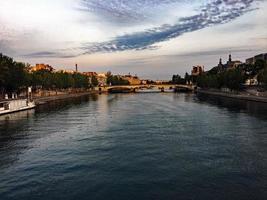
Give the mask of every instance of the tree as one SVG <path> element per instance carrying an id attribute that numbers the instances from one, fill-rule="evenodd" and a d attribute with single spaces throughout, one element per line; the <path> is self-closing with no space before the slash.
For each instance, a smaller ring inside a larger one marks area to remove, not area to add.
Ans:
<path id="1" fill-rule="evenodd" d="M 177 84 L 185 84 L 186 82 L 184 78 L 183 78 L 179 75 L 174 75 L 173 74 L 172 83 Z"/>
<path id="2" fill-rule="evenodd" d="M 191 76 L 186 72 L 184 77 L 185 81 L 185 83 L 190 83 L 191 79 Z"/>
<path id="3" fill-rule="evenodd" d="M 242 71 L 239 69 L 232 69 L 234 70 L 230 70 L 226 72 L 225 77 L 226 75 L 224 85 L 228 87 L 229 89 L 234 90 L 239 90 L 243 87 L 241 87 L 243 82 L 244 82 L 244 77 Z"/>
<path id="4" fill-rule="evenodd" d="M 242 84 L 245 80 L 245 75 L 243 71 L 241 69 L 237 68 L 238 69 L 233 69 L 216 74 L 210 73 L 204 74 L 198 77 L 197 80 L 197 84 L 199 87 L 208 88 L 215 88 L 219 89 L 223 87 L 226 87 L 232 90 L 239 90 L 242 88 Z"/>
<path id="5" fill-rule="evenodd" d="M 264 68 L 266 69 L 264 69 L 259 73 L 258 78 L 258 82 L 262 84 L 266 89 L 267 87 L 267 67 Z"/>
<path id="6" fill-rule="evenodd" d="M 25 64 L 17 62 L 16 62 L 11 58 L 0 54 L 0 84 L 1 92 L 2 96 L 5 92 L 8 92 L 9 93 L 18 91 L 20 87 L 23 87 L 26 83 L 26 71 Z"/>
<path id="7" fill-rule="evenodd" d="M 93 87 L 98 86 L 99 83 L 97 77 L 96 76 L 92 76 L 91 81 L 91 83 Z"/>

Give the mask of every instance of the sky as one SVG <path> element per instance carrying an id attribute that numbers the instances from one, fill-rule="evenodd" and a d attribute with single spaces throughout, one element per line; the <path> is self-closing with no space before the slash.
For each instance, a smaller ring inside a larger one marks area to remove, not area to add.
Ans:
<path id="1" fill-rule="evenodd" d="M 47 63 L 58 69 L 73 69 L 77 62 L 80 71 L 90 71 L 103 72 L 110 71 L 115 74 L 136 74 L 141 77 L 162 80 L 170 79 L 173 74 L 183 74 L 190 71 L 193 65 L 204 65 L 207 70 L 218 64 L 220 57 L 225 63 L 230 52 L 234 60 L 239 60 L 243 61 L 247 58 L 257 54 L 267 52 L 267 0 L 44 0 L 0 0 L 0 52 L 20 61 L 29 63 L 33 65 L 37 63 Z"/>

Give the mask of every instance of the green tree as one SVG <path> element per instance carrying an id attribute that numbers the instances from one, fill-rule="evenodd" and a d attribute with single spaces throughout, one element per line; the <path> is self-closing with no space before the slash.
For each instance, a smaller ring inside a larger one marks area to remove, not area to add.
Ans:
<path id="1" fill-rule="evenodd" d="M 264 69 L 259 73 L 258 78 L 258 82 L 261 84 L 267 89 L 267 67 L 264 68 L 266 69 Z"/>
<path id="2" fill-rule="evenodd" d="M 15 92 L 17 91 L 26 84 L 26 75 L 25 64 L 17 62 L 16 62 L 11 58 L 7 56 L 0 54 L 0 87 L 2 95 L 6 92 L 10 93 L 11 92 Z"/>
<path id="3" fill-rule="evenodd" d="M 99 83 L 97 77 L 96 76 L 92 76 L 91 81 L 93 87 L 99 86 L 98 85 Z"/>
<path id="4" fill-rule="evenodd" d="M 183 78 L 179 75 L 173 75 L 172 79 L 172 83 L 177 84 L 185 84 L 186 82 L 184 78 Z"/>

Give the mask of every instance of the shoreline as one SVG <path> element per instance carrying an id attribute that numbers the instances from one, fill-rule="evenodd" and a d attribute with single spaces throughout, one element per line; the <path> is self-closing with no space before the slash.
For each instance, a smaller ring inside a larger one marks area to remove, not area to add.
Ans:
<path id="1" fill-rule="evenodd" d="M 38 106 L 43 105 L 54 101 L 67 100 L 65 99 L 77 98 L 93 94 L 96 94 L 96 91 L 92 90 L 94 91 L 80 92 L 82 93 L 75 93 L 59 95 L 50 96 L 33 98 L 34 101 L 37 107 Z"/>
<path id="2" fill-rule="evenodd" d="M 197 94 L 201 94 L 215 96 L 228 98 L 241 100 L 248 101 L 252 101 L 256 102 L 267 103 L 267 98 L 265 97 L 253 96 L 241 94 L 233 94 L 221 92 L 216 91 L 212 91 L 208 90 L 198 89 L 197 92 Z"/>

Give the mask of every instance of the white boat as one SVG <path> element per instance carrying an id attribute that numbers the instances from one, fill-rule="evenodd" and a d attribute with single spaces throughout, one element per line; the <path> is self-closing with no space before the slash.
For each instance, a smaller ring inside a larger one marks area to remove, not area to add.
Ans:
<path id="1" fill-rule="evenodd" d="M 6 100 L 0 101 L 0 115 L 9 114 L 15 112 L 17 112 L 32 109 L 36 107 L 35 103 L 32 101 L 27 100 L 29 99 L 12 99 L 10 100 Z"/>

